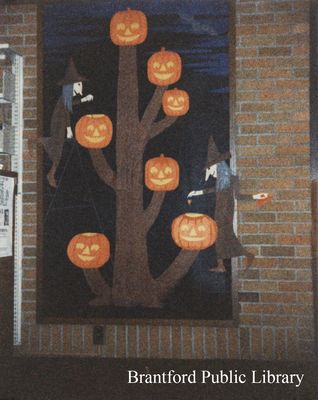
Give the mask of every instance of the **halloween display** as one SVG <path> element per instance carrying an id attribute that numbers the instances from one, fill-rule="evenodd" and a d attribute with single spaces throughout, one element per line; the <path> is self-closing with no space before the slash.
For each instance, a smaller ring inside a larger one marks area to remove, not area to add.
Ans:
<path id="1" fill-rule="evenodd" d="M 165 86 L 177 82 L 180 78 L 182 70 L 182 64 L 181 57 L 176 52 L 164 50 L 166 49 L 162 47 L 161 51 L 155 53 L 149 58 L 147 66 L 148 76 L 149 81 L 155 85 L 161 86 Z"/>
<path id="2" fill-rule="evenodd" d="M 67 125 L 63 132 L 64 145 L 56 175 L 56 190 L 44 179 L 42 196 L 43 254 L 41 302 L 45 315 L 57 319 L 95 318 L 224 319 L 231 319 L 232 305 L 231 276 L 227 274 L 213 274 L 208 270 L 216 264 L 215 254 L 221 228 L 212 205 L 209 210 L 194 204 L 201 196 L 193 196 L 193 206 L 187 204 L 187 196 L 190 190 L 200 189 L 192 175 L 204 175 L 211 162 L 207 149 L 208 138 L 213 134 L 219 149 L 217 162 L 229 158 L 228 125 L 228 23 L 226 10 L 207 8 L 205 1 L 198 0 L 189 8 L 185 1 L 165 2 L 161 0 L 140 3 L 132 1 L 128 10 L 122 2 L 108 3 L 92 0 L 92 6 L 81 5 L 72 12 L 58 3 L 45 8 L 43 118 L 44 135 L 51 145 L 49 125 L 58 91 L 56 84 L 64 74 L 63 66 L 70 53 L 81 73 L 89 78 L 73 97 L 82 103 L 81 93 L 94 93 L 94 101 L 74 109 L 70 116 L 70 127 L 74 132 L 74 138 L 69 134 Z M 51 165 L 51 159 L 44 153 L 43 164 L 44 177 Z M 207 41 L 206 25 L 218 29 Z M 224 51 L 220 52 L 220 39 L 224 45 Z M 187 18 L 194 18 L 193 26 Z M 209 250 L 212 257 L 204 256 Z"/>
<path id="3" fill-rule="evenodd" d="M 113 131 L 113 126 L 111 121 L 109 117 L 105 115 L 101 114 L 95 114 L 91 115 L 86 115 L 80 118 L 76 125 L 75 131 L 75 135 L 76 139 L 80 145 L 86 148 L 99 149 L 106 147 L 111 142 Z"/>
<path id="4" fill-rule="evenodd" d="M 110 256 L 110 246 L 109 241 L 105 235 L 98 233 L 85 232 L 87 233 L 81 233 L 74 236 L 69 243 L 67 247 L 67 253 L 68 257 L 73 264 L 78 267 L 84 269 L 94 269 L 102 267 L 108 260 Z"/>
<path id="5" fill-rule="evenodd" d="M 166 90 L 163 96 L 162 102 L 163 108 L 164 113 L 169 116 L 181 116 L 186 114 L 189 110 L 189 96 L 186 91 L 177 89 L 171 90 Z"/>
<path id="6" fill-rule="evenodd" d="M 145 15 L 143 12 L 135 10 L 128 9 L 125 11 L 121 11 L 116 13 L 112 18 L 110 24 L 110 36 L 112 41 L 115 45 L 122 46 L 132 46 L 137 45 L 143 43 L 147 36 L 147 20 Z"/>
<path id="7" fill-rule="evenodd" d="M 178 187 L 179 183 L 179 166 L 176 160 L 169 157 L 166 157 L 162 154 L 158 157 L 148 160 L 145 166 L 145 184 L 147 188 L 153 191 L 169 191 L 174 190 Z"/>
<path id="8" fill-rule="evenodd" d="M 177 217 L 172 224 L 172 235 L 173 239 L 178 246 L 184 249 L 191 250 L 202 250 L 214 244 L 217 238 L 217 225 L 214 220 L 207 215 L 196 213 L 187 213 Z"/>

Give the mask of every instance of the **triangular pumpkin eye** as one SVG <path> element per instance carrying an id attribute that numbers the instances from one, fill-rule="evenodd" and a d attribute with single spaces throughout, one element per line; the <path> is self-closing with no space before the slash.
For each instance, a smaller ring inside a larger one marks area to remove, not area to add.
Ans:
<path id="1" fill-rule="evenodd" d="M 136 30 L 140 28 L 140 24 L 136 22 L 131 24 L 131 28 L 134 30 Z"/>
<path id="2" fill-rule="evenodd" d="M 189 231 L 189 226 L 186 224 L 182 224 L 184 225 L 181 225 L 180 229 L 182 232 Z"/>
<path id="3" fill-rule="evenodd" d="M 97 244 L 92 244 L 94 245 L 90 245 L 92 246 L 90 247 L 92 251 L 98 251 L 100 248 L 101 247 Z"/>
<path id="4" fill-rule="evenodd" d="M 87 127 L 87 131 L 94 131 L 95 127 L 94 129 L 94 125 L 88 125 Z"/>
<path id="5" fill-rule="evenodd" d="M 153 67 L 157 69 L 160 68 L 160 63 L 158 62 L 154 62 L 153 65 Z"/>
<path id="6" fill-rule="evenodd" d="M 107 130 L 107 128 L 105 124 L 101 124 L 100 126 L 99 124 L 99 129 L 102 130 Z"/>
<path id="7" fill-rule="evenodd" d="M 172 172 L 172 168 L 170 167 L 165 167 L 164 172 L 166 174 L 171 174 Z"/>
<path id="8" fill-rule="evenodd" d="M 181 97 L 178 97 L 179 104 L 180 103 L 184 103 L 185 101 L 185 99 L 184 98 L 180 96 Z"/>
<path id="9" fill-rule="evenodd" d="M 168 61 L 166 65 L 167 67 L 171 68 L 175 66 L 174 62 L 170 61 Z"/>
<path id="10" fill-rule="evenodd" d="M 76 249 L 80 249 L 80 250 L 84 249 L 85 245 L 82 243 L 76 243 L 76 247 L 75 245 Z"/>
<path id="11" fill-rule="evenodd" d="M 207 230 L 205 226 L 201 225 L 196 229 L 200 232 L 205 232 Z"/>

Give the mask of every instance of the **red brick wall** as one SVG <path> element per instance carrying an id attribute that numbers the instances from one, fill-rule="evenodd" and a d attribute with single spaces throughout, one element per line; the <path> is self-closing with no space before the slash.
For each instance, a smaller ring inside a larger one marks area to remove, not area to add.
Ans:
<path id="1" fill-rule="evenodd" d="M 311 227 L 309 158 L 309 1 L 276 0 L 252 1 L 236 0 L 236 94 L 234 131 L 232 135 L 236 150 L 237 171 L 241 178 L 241 186 L 246 192 L 269 191 L 274 197 L 274 201 L 260 210 L 251 202 L 238 204 L 238 228 L 241 241 L 257 255 L 254 267 L 245 272 L 239 264 L 239 280 L 240 322 L 238 328 L 227 328 L 179 326 L 164 326 L 106 325 L 106 346 L 92 346 L 92 326 L 66 325 L 39 325 L 35 323 L 36 289 L 36 175 L 37 161 L 34 154 L 27 153 L 27 139 L 42 135 L 37 130 L 37 47 L 36 7 L 32 5 L 0 6 L 0 41 L 9 43 L 25 56 L 24 120 L 25 124 L 24 189 L 23 336 L 22 345 L 15 351 L 23 353 L 90 355 L 114 357 L 213 358 L 294 359 L 313 359 L 313 319 L 310 233 Z"/>
<path id="2" fill-rule="evenodd" d="M 263 326 L 263 351 L 283 358 L 287 357 L 306 356 L 312 352 L 313 340 L 311 250 L 311 227 L 309 149 L 309 1 L 271 1 L 249 2 L 241 0 L 237 5 L 237 62 L 236 81 L 237 91 L 236 118 L 237 168 L 242 179 L 242 187 L 249 191 L 268 191 L 274 195 L 274 201 L 260 210 L 250 204 L 239 203 L 238 224 L 242 242 L 258 255 L 254 268 L 248 271 L 240 271 L 239 291 L 259 293 L 256 303 L 241 302 L 241 323 L 252 327 L 252 349 L 254 336 Z"/>

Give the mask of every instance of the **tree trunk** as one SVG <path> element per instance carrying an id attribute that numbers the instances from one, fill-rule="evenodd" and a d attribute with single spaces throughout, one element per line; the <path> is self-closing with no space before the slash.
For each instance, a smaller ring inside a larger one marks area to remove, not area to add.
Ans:
<path id="1" fill-rule="evenodd" d="M 143 199 L 142 164 L 143 154 L 141 144 L 141 134 L 139 124 L 138 101 L 139 101 L 136 51 L 136 47 L 120 47 L 118 87 L 117 98 L 116 160 L 117 165 L 116 202 L 116 243 L 114 273 L 112 300 L 116 306 L 128 306 L 141 305 L 147 297 L 145 293 L 151 285 L 152 281 L 148 265 L 148 257 L 146 245 L 146 233 L 143 222 Z"/>
<path id="2" fill-rule="evenodd" d="M 160 109 L 162 97 L 165 87 L 158 86 L 140 122 L 138 104 L 139 100 L 136 47 L 119 47 L 119 70 L 117 96 L 116 157 L 116 174 L 110 171 L 108 163 L 102 163 L 100 159 L 102 153 L 91 151 L 90 154 L 96 171 L 103 181 L 114 189 L 116 193 L 116 232 L 114 269 L 112 289 L 105 283 L 100 272 L 87 274 L 86 278 L 92 290 L 97 296 L 90 305 L 101 305 L 112 304 L 116 306 L 127 307 L 139 306 L 148 307 L 161 307 L 163 299 L 175 285 L 189 270 L 198 252 L 182 251 L 165 273 L 156 280 L 151 276 L 148 262 L 147 233 L 157 217 L 164 199 L 165 193 L 155 192 L 147 210 L 143 210 L 143 153 L 147 141 L 160 133 L 174 122 L 175 118 L 167 117 L 158 122 L 154 122 Z"/>

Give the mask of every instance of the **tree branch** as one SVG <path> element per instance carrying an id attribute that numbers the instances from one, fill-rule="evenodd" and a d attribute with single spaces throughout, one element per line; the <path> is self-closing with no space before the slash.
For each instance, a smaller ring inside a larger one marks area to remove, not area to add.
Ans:
<path id="1" fill-rule="evenodd" d="M 197 256 L 200 251 L 195 251 L 181 250 L 180 252 L 168 269 L 164 272 L 161 275 L 156 281 L 159 284 L 162 297 L 165 296 L 169 290 L 173 288 L 179 280 L 185 276 L 190 269 Z"/>
<path id="2" fill-rule="evenodd" d="M 144 213 L 145 219 L 145 224 L 146 224 L 148 228 L 152 226 L 158 216 L 163 202 L 165 197 L 166 192 L 154 192 L 150 203 L 148 207 L 145 211 Z"/>
<path id="3" fill-rule="evenodd" d="M 115 189 L 116 179 L 115 173 L 114 172 L 109 165 L 105 157 L 100 149 L 89 149 L 89 153 L 94 167 L 98 175 L 103 182 L 108 185 L 114 189 Z"/>
<path id="4" fill-rule="evenodd" d="M 161 120 L 161 121 L 153 123 L 150 129 L 150 138 L 153 138 L 159 134 L 174 123 L 177 119 L 177 117 L 166 116 L 166 117 Z"/>
<path id="5" fill-rule="evenodd" d="M 141 125 L 146 131 L 152 125 L 157 116 L 162 104 L 162 97 L 164 92 L 167 88 L 167 86 L 157 86 L 151 99 L 145 111 L 141 121 Z"/>
<path id="6" fill-rule="evenodd" d="M 92 305 L 97 305 L 110 304 L 111 300 L 111 289 L 109 285 L 105 281 L 103 277 L 98 269 L 88 269 L 90 270 L 85 269 L 84 274 L 87 282 L 91 290 L 95 295 L 97 299 L 93 299 L 90 303 Z"/>

